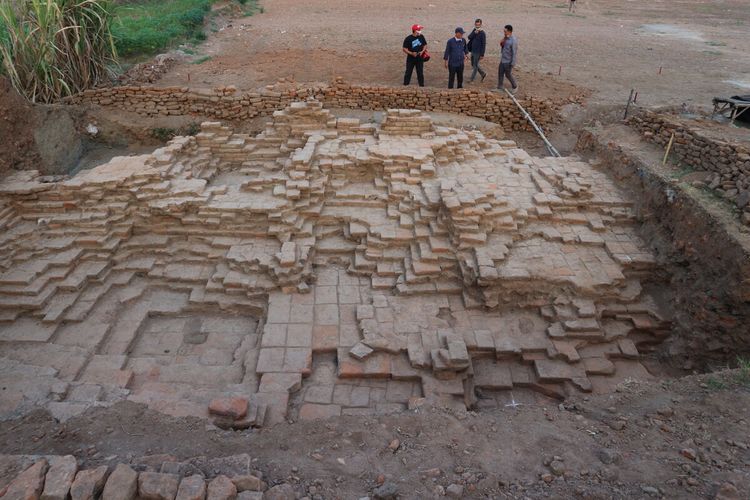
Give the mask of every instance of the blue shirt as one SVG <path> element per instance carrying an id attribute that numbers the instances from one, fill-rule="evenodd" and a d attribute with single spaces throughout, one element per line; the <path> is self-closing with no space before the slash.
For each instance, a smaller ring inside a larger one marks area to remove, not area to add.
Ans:
<path id="1" fill-rule="evenodd" d="M 459 67 L 464 65 L 465 56 L 468 52 L 466 41 L 463 39 L 457 39 L 454 37 L 449 39 L 446 45 L 444 56 L 444 60 L 448 61 L 448 65 L 451 67 Z"/>

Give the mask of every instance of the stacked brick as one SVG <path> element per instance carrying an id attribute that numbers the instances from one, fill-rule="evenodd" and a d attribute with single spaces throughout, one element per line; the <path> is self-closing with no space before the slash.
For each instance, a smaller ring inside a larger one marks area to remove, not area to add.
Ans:
<path id="1" fill-rule="evenodd" d="M 671 153 L 681 162 L 693 170 L 707 173 L 696 185 L 714 190 L 723 197 L 734 202 L 743 213 L 742 218 L 744 223 L 750 225 L 750 144 L 744 144 L 712 138 L 703 133 L 698 127 L 693 127 L 672 116 L 645 111 L 629 120 L 630 125 L 637 129 L 647 141 L 666 147 L 674 133 L 674 138 Z"/>
<path id="2" fill-rule="evenodd" d="M 89 90 L 63 100 L 66 104 L 91 104 L 114 107 L 149 116 L 168 115 L 197 115 L 213 119 L 238 120 L 270 115 L 275 111 L 283 109 L 294 101 L 315 98 L 330 107 L 371 110 L 384 110 L 392 108 L 403 108 L 456 113 L 481 118 L 500 125 L 509 130 L 532 130 L 511 99 L 500 93 L 475 90 L 451 90 L 399 87 L 354 86 L 337 79 L 330 85 L 299 87 L 281 84 L 243 93 L 232 86 L 208 90 L 183 87 L 169 87 L 127 86 Z M 540 126 L 548 127 L 560 121 L 558 114 L 562 102 L 530 97 L 519 100 Z"/>

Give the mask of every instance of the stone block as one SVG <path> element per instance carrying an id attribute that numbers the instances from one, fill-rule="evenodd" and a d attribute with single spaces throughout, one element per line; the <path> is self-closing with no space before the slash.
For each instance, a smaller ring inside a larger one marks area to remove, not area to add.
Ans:
<path id="1" fill-rule="evenodd" d="M 175 500 L 204 500 L 206 495 L 206 484 L 202 475 L 195 475 L 183 478 L 180 482 L 176 495 Z"/>
<path id="2" fill-rule="evenodd" d="M 178 490 L 180 479 L 178 475 L 152 472 L 140 472 L 138 479 L 138 492 L 139 498 L 146 500 L 174 500 Z"/>
<path id="3" fill-rule="evenodd" d="M 46 459 L 40 459 L 21 473 L 9 484 L 5 490 L 3 498 L 25 500 L 38 499 L 42 493 L 45 479 L 45 475 L 48 469 L 48 463 Z"/>
<path id="4" fill-rule="evenodd" d="M 138 492 L 138 473 L 127 465 L 122 463 L 117 465 L 107 480 L 101 497 L 110 500 L 133 500 Z"/>
<path id="5" fill-rule="evenodd" d="M 70 491 L 71 486 L 78 470 L 77 462 L 74 456 L 69 455 L 61 457 L 57 457 L 50 459 L 48 473 L 47 471 L 43 492 L 41 496 L 41 500 L 66 500 Z"/>
<path id="6" fill-rule="evenodd" d="M 236 487 L 229 478 L 223 475 L 220 475 L 216 477 L 208 484 L 206 500 L 235 500 L 237 496 L 237 491 Z"/>
<path id="7" fill-rule="evenodd" d="M 72 484 L 70 490 L 70 496 L 71 500 L 95 500 L 101 493 L 105 484 L 108 470 L 107 466 L 101 466 L 97 468 L 78 471 Z"/>

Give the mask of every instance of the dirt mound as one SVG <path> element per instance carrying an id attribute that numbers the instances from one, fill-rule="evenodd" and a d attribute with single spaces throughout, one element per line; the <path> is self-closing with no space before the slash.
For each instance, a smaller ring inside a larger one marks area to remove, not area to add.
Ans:
<path id="1" fill-rule="evenodd" d="M 64 174 L 71 170 L 79 160 L 83 151 L 83 144 L 81 130 L 85 127 L 78 109 L 67 106 L 31 104 L 18 94 L 7 79 L 0 77 L 0 138 L 0 174 L 9 170 L 35 169 L 45 174 Z"/>
<path id="2" fill-rule="evenodd" d="M 7 79 L 0 77 L 0 137 L 4 138 L 0 143 L 0 174 L 10 169 L 23 169 L 30 168 L 39 163 L 40 157 L 36 149 L 33 131 L 34 125 L 34 118 L 33 105 L 28 102 L 15 91 Z"/>

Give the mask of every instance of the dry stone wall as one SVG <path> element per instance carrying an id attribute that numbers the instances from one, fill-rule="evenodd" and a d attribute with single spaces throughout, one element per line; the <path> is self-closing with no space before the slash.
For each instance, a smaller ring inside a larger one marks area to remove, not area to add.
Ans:
<path id="1" fill-rule="evenodd" d="M 480 118 L 499 124 L 509 130 L 532 130 L 512 100 L 503 94 L 476 90 L 449 90 L 408 87 L 371 87 L 350 85 L 339 79 L 330 85 L 298 86 L 283 83 L 244 93 L 231 86 L 212 89 L 194 89 L 186 87 L 167 87 L 125 86 L 90 90 L 63 100 L 69 104 L 91 104 L 114 107 L 150 116 L 163 115 L 182 115 L 193 114 L 220 120 L 239 120 L 269 115 L 288 106 L 291 102 L 312 98 L 321 101 L 325 106 L 369 110 L 384 110 L 394 108 L 405 108 L 458 113 Z M 562 104 L 549 100 L 526 98 L 519 101 L 542 127 L 547 127 L 559 122 L 558 110 Z"/>
<path id="2" fill-rule="evenodd" d="M 674 137 L 671 153 L 693 170 L 706 174 L 701 176 L 691 176 L 692 184 L 716 190 L 720 195 L 736 203 L 743 212 L 742 219 L 745 224 L 750 224 L 750 148 L 745 145 L 724 141 L 709 137 L 698 128 L 689 125 L 674 117 L 662 114 L 646 111 L 630 119 L 629 123 L 641 133 L 644 138 L 650 142 L 666 147 L 673 133 Z"/>

